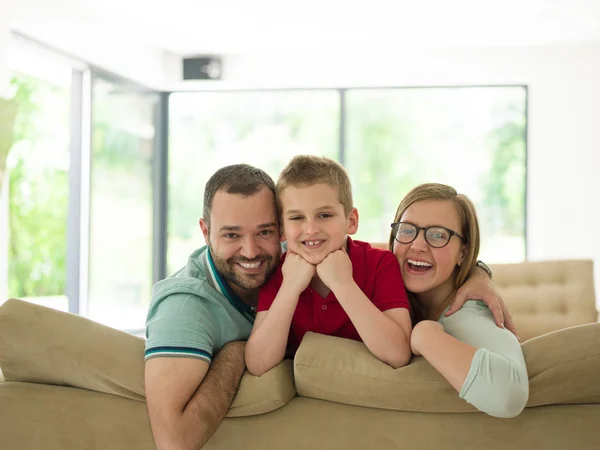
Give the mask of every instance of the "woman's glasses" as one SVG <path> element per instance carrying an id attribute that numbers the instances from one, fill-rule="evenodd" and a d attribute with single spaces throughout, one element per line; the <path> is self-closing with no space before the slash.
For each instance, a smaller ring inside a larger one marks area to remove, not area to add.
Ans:
<path id="1" fill-rule="evenodd" d="M 396 222 L 391 224 L 392 230 L 392 234 L 397 242 L 404 244 L 412 243 L 417 237 L 420 231 L 424 231 L 425 240 L 431 247 L 438 248 L 443 248 L 449 243 L 452 236 L 456 236 L 466 244 L 466 239 L 454 231 L 450 229 L 440 226 L 420 227 L 408 222 Z"/>

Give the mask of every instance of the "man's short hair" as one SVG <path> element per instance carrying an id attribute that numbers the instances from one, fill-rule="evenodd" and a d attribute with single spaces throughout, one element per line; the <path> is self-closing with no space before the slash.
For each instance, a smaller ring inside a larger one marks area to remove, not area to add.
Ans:
<path id="1" fill-rule="evenodd" d="M 331 159 L 324 157 L 309 155 L 300 155 L 294 157 L 284 169 L 279 176 L 276 188 L 278 209 L 282 213 L 282 207 L 280 199 L 282 193 L 288 186 L 300 187 L 304 187 L 322 183 L 328 185 L 337 191 L 339 202 L 343 205 L 346 216 L 350 213 L 353 208 L 353 202 L 351 181 L 344 167 L 339 163 Z"/>
<path id="2" fill-rule="evenodd" d="M 213 200 L 217 192 L 222 190 L 230 194 L 240 194 L 246 196 L 250 196 L 256 194 L 264 187 L 268 188 L 275 196 L 275 184 L 273 180 L 265 171 L 247 164 L 237 164 L 223 167 L 215 172 L 211 177 L 206 184 L 204 194 L 203 213 L 203 217 L 208 227 L 210 227 L 210 216 Z"/>

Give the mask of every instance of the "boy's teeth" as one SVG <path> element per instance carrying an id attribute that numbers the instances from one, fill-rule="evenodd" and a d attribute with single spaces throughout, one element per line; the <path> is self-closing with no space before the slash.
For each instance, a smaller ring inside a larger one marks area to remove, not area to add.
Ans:
<path id="1" fill-rule="evenodd" d="M 317 245 L 321 243 L 321 241 L 305 241 L 305 245 L 310 246 L 312 246 Z"/>
<path id="2" fill-rule="evenodd" d="M 409 259 L 408 261 L 411 265 L 427 267 L 432 267 L 432 264 L 426 263 L 428 262 L 417 261 L 411 260 Z"/>
<path id="3" fill-rule="evenodd" d="M 259 261 L 260 262 L 248 263 L 238 263 L 243 267 L 248 269 L 252 269 L 257 268 L 260 266 L 261 262 Z"/>

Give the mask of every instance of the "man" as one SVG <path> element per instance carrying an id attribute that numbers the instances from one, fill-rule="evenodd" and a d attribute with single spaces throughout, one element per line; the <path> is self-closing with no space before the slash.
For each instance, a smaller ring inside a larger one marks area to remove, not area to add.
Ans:
<path id="1" fill-rule="evenodd" d="M 211 177 L 205 188 L 203 216 L 200 225 L 207 245 L 191 255 L 186 266 L 175 274 L 155 285 L 147 322 L 147 332 L 145 382 L 148 408 L 153 432 L 158 449 L 198 449 L 208 440 L 228 410 L 244 370 L 244 347 L 251 330 L 259 287 L 264 284 L 279 261 L 281 250 L 273 180 L 265 172 L 247 165 L 235 165 L 220 169 Z"/>
<path id="2" fill-rule="evenodd" d="M 279 262 L 281 250 L 274 181 L 264 171 L 245 164 L 223 167 L 212 176 L 205 187 L 203 216 L 199 222 L 207 246 L 192 253 L 186 266 L 173 275 L 155 285 L 147 320 L 145 383 L 147 403 L 153 434 L 158 449 L 199 449 L 208 441 L 224 417 L 232 401 L 245 368 L 244 347 L 252 328 L 259 289 L 267 280 Z M 478 269 L 459 294 L 452 310 L 458 310 L 469 297 L 483 298 L 490 307 L 499 324 L 506 320 L 506 326 L 513 331 L 514 327 L 506 309 L 483 270 Z"/>

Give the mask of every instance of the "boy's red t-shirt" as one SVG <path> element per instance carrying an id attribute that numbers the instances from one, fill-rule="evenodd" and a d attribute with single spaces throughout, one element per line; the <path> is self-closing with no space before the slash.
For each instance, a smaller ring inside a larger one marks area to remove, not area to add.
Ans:
<path id="1" fill-rule="evenodd" d="M 366 242 L 355 241 L 347 237 L 347 251 L 352 264 L 354 281 L 367 297 L 382 311 L 395 308 L 409 308 L 409 303 L 398 262 L 393 253 L 388 250 L 375 248 Z M 287 348 L 295 354 L 305 333 L 309 331 L 362 341 L 352 322 L 332 292 L 323 298 L 309 286 L 300 296 L 291 324 Z M 279 266 L 260 291 L 257 308 L 257 312 L 269 310 L 283 282 L 282 266 L 287 254 L 283 254 Z"/>

